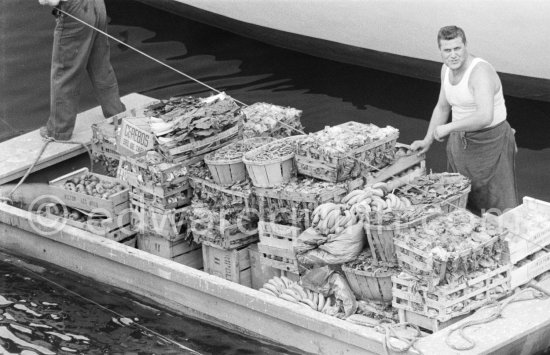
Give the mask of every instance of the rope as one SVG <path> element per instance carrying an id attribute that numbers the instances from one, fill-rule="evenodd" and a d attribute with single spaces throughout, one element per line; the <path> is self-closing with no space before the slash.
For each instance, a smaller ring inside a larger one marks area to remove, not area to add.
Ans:
<path id="1" fill-rule="evenodd" d="M 33 162 L 24 175 L 10 192 L 7 197 L 0 198 L 0 200 L 7 201 L 13 203 L 13 195 L 18 188 L 20 187 L 30 174 L 42 156 L 49 143 L 53 142 L 67 144 L 78 144 L 82 145 L 87 152 L 89 156 L 90 160 L 90 171 L 93 171 L 93 159 L 92 154 L 90 150 L 84 142 L 70 141 L 59 141 L 54 139 L 50 137 L 51 138 L 46 138 L 44 143 L 39 153 Z"/>
<path id="2" fill-rule="evenodd" d="M 386 355 L 391 355 L 390 351 L 397 353 L 403 353 L 408 352 L 411 348 L 421 355 L 423 354 L 419 349 L 415 347 L 415 343 L 422 337 L 422 335 L 417 325 L 410 323 L 406 322 L 393 325 L 384 325 L 383 327 L 385 335 L 384 344 L 384 350 Z M 410 327 L 415 329 L 417 334 L 411 338 L 400 336 L 395 333 L 395 329 L 401 327 L 405 328 Z M 397 339 L 405 343 L 406 345 L 400 348 L 392 345 L 390 341 L 392 338 Z"/>
<path id="3" fill-rule="evenodd" d="M 221 93 L 222 92 L 204 83 L 177 69 L 176 69 L 169 65 L 128 44 L 95 27 L 76 17 L 62 10 L 58 7 L 55 7 L 58 11 L 85 25 L 90 28 L 100 33 L 134 51 L 177 73 L 195 82 L 200 84 L 217 93 Z M 248 106 L 240 101 L 234 99 L 235 101 L 244 106 Z"/>
<path id="4" fill-rule="evenodd" d="M 56 282 L 30 269 L 25 269 L 30 273 L 41 279 L 54 285 L 61 289 L 82 299 L 106 311 L 115 315 L 119 318 L 129 318 L 122 315 L 117 312 L 106 307 L 95 301 L 83 296 L 76 292 L 71 290 Z M 202 355 L 201 353 L 188 347 L 157 332 L 137 323 L 132 321 L 132 325 L 140 329 L 155 335 L 166 342 L 177 346 L 181 349 L 185 350 L 192 354 L 198 355 Z M 11 264 L 4 260 L 0 259 L 3 262 L 7 264 Z"/>
<path id="5" fill-rule="evenodd" d="M 486 317 L 476 320 L 466 322 L 458 327 L 450 329 L 445 339 L 446 344 L 453 349 L 460 351 L 469 350 L 473 349 L 476 345 L 475 341 L 464 333 L 465 329 L 476 325 L 489 323 L 501 317 L 504 310 L 510 303 L 537 299 L 541 299 L 550 297 L 550 292 L 532 283 L 527 284 L 529 288 L 526 288 L 501 302 L 496 302 L 485 306 L 479 309 L 478 312 L 483 309 L 487 309 L 493 307 L 496 309 Z M 458 335 L 468 344 L 463 346 L 457 346 L 451 342 L 451 337 L 454 332 L 458 332 Z M 528 292 L 532 292 L 532 298 L 526 298 L 518 299 L 519 296 Z"/>

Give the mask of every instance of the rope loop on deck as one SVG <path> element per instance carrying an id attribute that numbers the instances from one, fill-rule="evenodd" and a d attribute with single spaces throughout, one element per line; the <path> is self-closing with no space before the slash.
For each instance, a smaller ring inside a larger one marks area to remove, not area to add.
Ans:
<path id="1" fill-rule="evenodd" d="M 476 342 L 465 334 L 464 331 L 466 328 L 481 324 L 485 324 L 493 321 L 501 317 L 504 310 L 510 303 L 538 299 L 542 299 L 550 297 L 550 292 L 537 285 L 532 282 L 526 285 L 529 287 L 524 289 L 514 295 L 500 302 L 494 302 L 480 308 L 476 313 L 484 309 L 494 308 L 494 311 L 487 316 L 487 317 L 476 320 L 469 321 L 457 327 L 451 327 L 445 339 L 445 343 L 454 350 L 463 351 L 472 349 L 476 346 Z M 451 338 L 456 331 L 458 335 L 467 345 L 460 346 L 452 343 Z M 531 293 L 533 297 L 525 298 L 519 298 L 522 294 Z"/>
<path id="2" fill-rule="evenodd" d="M 390 355 L 390 351 L 396 353 L 402 353 L 407 352 L 411 349 L 422 355 L 421 351 L 415 347 L 415 343 L 422 337 L 422 333 L 417 325 L 410 323 L 406 322 L 402 323 L 387 325 L 383 325 L 379 326 L 383 331 L 385 336 L 383 346 L 384 344 L 384 351 L 386 355 Z M 398 328 L 402 328 L 406 329 L 408 327 L 414 329 L 417 334 L 411 337 L 406 337 L 398 335 L 394 330 Z M 391 343 L 391 339 L 396 339 L 406 344 L 402 347 L 397 347 Z"/>

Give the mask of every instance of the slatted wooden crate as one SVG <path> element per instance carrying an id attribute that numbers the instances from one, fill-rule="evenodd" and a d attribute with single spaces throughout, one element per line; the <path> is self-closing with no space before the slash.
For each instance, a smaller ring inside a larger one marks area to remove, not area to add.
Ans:
<path id="1" fill-rule="evenodd" d="M 478 261 L 487 255 L 492 256 L 498 253 L 502 247 L 503 241 L 501 235 L 497 235 L 489 240 L 473 248 L 469 248 L 460 252 L 454 252 L 451 259 L 447 260 L 442 260 L 434 259 L 431 253 L 421 250 L 410 245 L 398 238 L 394 239 L 394 243 L 399 266 L 408 272 L 431 281 L 436 285 L 443 281 L 447 268 L 458 269 L 453 263 L 460 263 L 466 260 L 469 266 L 468 271 L 477 269 L 476 265 Z"/>
<path id="2" fill-rule="evenodd" d="M 546 271 L 550 270 L 550 252 L 540 251 L 536 253 L 541 255 L 536 258 L 533 258 L 525 264 L 518 267 L 514 266 L 511 272 L 511 285 L 512 289 L 513 289 L 529 282 Z"/>
<path id="3" fill-rule="evenodd" d="M 275 276 L 281 276 L 281 270 L 262 263 L 261 260 L 261 254 L 258 249 L 258 243 L 253 243 L 248 246 L 251 268 L 251 287 L 257 290 L 263 286 L 268 281 Z"/>
<path id="4" fill-rule="evenodd" d="M 155 255 L 169 259 L 172 259 L 178 256 L 201 248 L 200 245 L 186 239 L 184 234 L 173 240 L 169 240 L 159 235 L 148 233 L 138 233 L 137 238 L 138 249 L 143 250 Z"/>
<path id="5" fill-rule="evenodd" d="M 413 279 L 404 279 L 397 276 L 392 277 L 393 286 L 392 291 L 393 296 L 392 307 L 413 312 L 438 321 L 444 322 L 461 315 L 466 314 L 485 305 L 490 302 L 506 295 L 510 290 L 510 265 L 505 265 L 477 277 L 470 279 L 455 286 L 437 286 L 432 290 L 427 286 Z"/>
<path id="6" fill-rule="evenodd" d="M 295 157 L 298 173 L 326 181 L 339 182 L 360 176 L 361 172 L 377 171 L 386 166 L 393 160 L 394 148 L 399 135 L 399 131 L 382 139 L 366 144 L 361 147 L 344 154 L 335 154 L 327 155 L 320 151 L 298 148 Z M 347 122 L 337 126 L 349 130 L 361 130 L 364 124 L 353 122 Z"/>
<path id="7" fill-rule="evenodd" d="M 262 264 L 267 266 L 294 273 L 299 273 L 298 262 L 293 249 L 293 246 L 303 229 L 296 227 L 261 221 L 258 224 L 260 240 L 258 244 L 258 250 L 260 254 L 260 259 Z"/>
<path id="8" fill-rule="evenodd" d="M 85 221 L 78 221 L 56 213 L 55 211 L 61 211 L 65 210 L 70 213 L 69 208 L 54 204 L 55 203 L 50 203 L 45 206 L 42 214 L 43 216 L 52 220 L 81 229 L 105 238 L 117 241 L 121 241 L 136 234 L 136 230 L 132 228 L 130 221 L 130 211 L 128 210 L 115 218 L 89 218 Z"/>
<path id="9" fill-rule="evenodd" d="M 339 202 L 348 192 L 362 187 L 364 182 L 362 178 L 350 180 L 346 183 L 332 189 L 328 189 L 320 193 L 305 193 L 293 191 L 288 191 L 283 188 L 281 189 L 255 188 L 255 192 L 258 197 L 259 213 L 260 220 L 278 223 L 279 224 L 289 224 L 305 230 L 311 225 L 313 210 L 321 204 L 329 202 Z"/>
<path id="10" fill-rule="evenodd" d="M 189 227 L 188 223 L 190 210 L 188 206 L 174 209 L 158 209 L 132 200 L 132 207 L 133 211 L 131 219 L 131 223 L 139 232 L 146 233 L 151 233 L 160 235 L 169 240 L 175 240 L 181 235 L 187 233 Z"/>
<path id="11" fill-rule="evenodd" d="M 220 204 L 222 204 L 228 208 L 234 205 L 244 206 L 245 209 L 258 209 L 258 204 L 256 195 L 252 189 L 244 190 L 246 189 L 238 190 L 222 186 L 212 181 L 210 181 L 197 177 L 191 177 L 190 180 L 191 186 L 193 187 L 195 196 L 202 201 L 208 204 L 219 208 Z"/>
<path id="12" fill-rule="evenodd" d="M 204 271 L 208 273 L 245 286 L 252 287 L 250 257 L 247 247 L 242 247 L 238 249 L 227 250 L 218 248 L 213 246 L 203 245 L 202 249 L 204 264 Z"/>
<path id="13" fill-rule="evenodd" d="M 84 210 L 89 212 L 94 211 L 101 211 L 110 217 L 117 216 L 122 212 L 130 207 L 129 200 L 129 189 L 128 185 L 121 181 L 110 177 L 89 172 L 88 168 L 83 168 L 67 174 L 50 181 L 51 193 L 60 199 L 67 206 Z M 123 187 L 123 189 L 111 195 L 107 198 L 103 198 L 85 194 L 80 192 L 68 190 L 64 188 L 64 184 L 68 180 L 89 174 L 102 181 L 113 184 L 117 183 Z"/>
<path id="14" fill-rule="evenodd" d="M 193 141 L 189 140 L 182 142 L 176 142 L 168 144 L 159 144 L 159 148 L 173 161 L 183 163 L 187 165 L 196 163 L 202 161 L 205 155 L 213 151 L 221 148 L 229 144 L 238 139 L 242 139 L 243 121 L 239 120 L 237 124 L 216 135 L 200 140 Z"/>
<path id="15" fill-rule="evenodd" d="M 131 201 L 135 201 L 141 204 L 150 206 L 159 209 L 174 209 L 186 206 L 190 204 L 192 197 L 192 188 L 186 183 L 181 186 L 165 190 L 166 194 L 162 197 L 157 195 L 151 194 L 135 187 L 131 187 L 130 197 Z"/>
<path id="16" fill-rule="evenodd" d="M 365 179 L 365 185 L 370 186 L 379 182 L 385 182 L 391 179 L 396 179 L 396 183 L 391 187 L 395 188 L 408 182 L 414 175 L 403 175 L 404 172 L 410 169 L 419 166 L 419 174 L 425 174 L 425 154 L 418 155 L 416 152 L 412 152 L 408 155 L 402 156 L 396 156 L 395 160 L 379 170 L 369 171 L 363 171 L 362 175 Z M 408 149 L 411 147 L 397 142 L 395 149 Z M 400 176 L 400 179 L 395 177 Z"/>

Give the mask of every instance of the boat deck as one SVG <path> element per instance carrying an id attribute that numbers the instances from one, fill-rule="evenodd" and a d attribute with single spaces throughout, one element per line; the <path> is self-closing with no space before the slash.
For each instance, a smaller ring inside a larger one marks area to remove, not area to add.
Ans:
<path id="1" fill-rule="evenodd" d="M 40 135 L 38 129 L 0 143 L 0 184 L 4 184 L 18 178 L 23 177 L 38 155 L 45 142 Z M 33 170 L 34 172 L 61 162 L 86 152 L 86 149 L 80 144 L 69 144 L 52 142 L 48 145 Z M 77 117 L 74 131 L 72 141 L 84 143 L 86 146 L 90 146 L 92 137 L 91 125 L 105 119 L 99 106 L 80 113 Z M 121 98 L 124 104 L 128 107 L 133 107 L 146 104 L 155 99 L 136 93 L 132 93 Z"/>

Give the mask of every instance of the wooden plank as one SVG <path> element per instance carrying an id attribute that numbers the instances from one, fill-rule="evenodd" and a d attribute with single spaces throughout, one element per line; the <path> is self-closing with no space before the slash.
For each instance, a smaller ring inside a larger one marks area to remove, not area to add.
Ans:
<path id="1" fill-rule="evenodd" d="M 41 137 L 38 129 L 0 143 L 0 184 L 4 184 L 8 182 L 23 176 L 31 165 L 44 145 L 44 141 Z M 44 152 L 32 171 L 37 171 L 86 152 L 82 145 L 76 144 L 50 143 Z M 83 112 L 77 116 L 72 141 L 81 142 L 88 146 L 91 144 L 92 132 L 91 125 L 98 122 L 105 120 L 99 106 Z M 146 105 L 155 99 L 140 94 L 132 93 L 121 98 L 128 110 L 138 106 Z"/>

